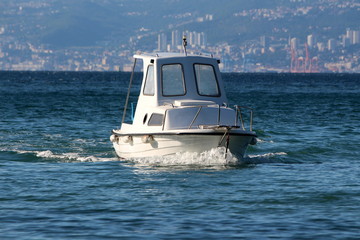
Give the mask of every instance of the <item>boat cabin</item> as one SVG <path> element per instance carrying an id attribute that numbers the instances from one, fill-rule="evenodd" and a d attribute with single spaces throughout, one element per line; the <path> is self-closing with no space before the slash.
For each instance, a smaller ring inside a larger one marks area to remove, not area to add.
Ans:
<path id="1" fill-rule="evenodd" d="M 223 104 L 227 100 L 224 92 L 218 65 L 218 60 L 209 57 L 195 56 L 188 56 L 177 54 L 162 53 L 154 56 L 148 55 L 136 55 L 133 57 L 143 59 L 143 68 L 144 76 L 138 103 L 148 106 L 158 106 L 166 104 L 175 104 L 185 100 L 213 101 L 217 104 Z"/>
<path id="2" fill-rule="evenodd" d="M 135 55 L 134 59 L 141 59 L 143 62 L 143 78 L 140 92 L 132 125 L 143 131 L 152 127 L 159 127 L 163 130 L 191 128 L 203 124 L 209 125 L 210 124 L 217 125 L 224 124 L 229 125 L 234 125 L 234 122 L 229 123 L 229 114 L 233 116 L 232 120 L 236 118 L 233 110 L 227 108 L 227 100 L 218 65 L 220 61 L 210 56 L 194 55 L 189 55 L 170 53 L 159 53 L 154 55 Z M 127 126 L 123 123 L 122 129 Z"/>

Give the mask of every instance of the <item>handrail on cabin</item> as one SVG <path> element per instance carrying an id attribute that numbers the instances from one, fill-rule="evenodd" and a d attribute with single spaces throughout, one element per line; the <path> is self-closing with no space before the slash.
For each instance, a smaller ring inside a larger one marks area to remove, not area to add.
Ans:
<path id="1" fill-rule="evenodd" d="M 200 106 L 192 121 L 189 126 L 188 129 L 192 129 L 191 128 L 193 124 L 197 118 L 202 108 L 202 106 Z"/>

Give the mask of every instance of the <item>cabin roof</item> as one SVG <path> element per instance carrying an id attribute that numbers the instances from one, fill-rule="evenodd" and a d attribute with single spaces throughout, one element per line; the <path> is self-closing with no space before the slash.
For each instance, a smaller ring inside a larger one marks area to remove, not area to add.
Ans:
<path id="1" fill-rule="evenodd" d="M 174 58 L 178 58 L 195 57 L 200 57 L 210 59 L 215 59 L 212 55 L 208 54 L 189 54 L 185 55 L 184 53 L 178 53 L 164 52 L 161 52 L 157 53 L 146 53 L 136 54 L 135 53 L 134 58 L 143 59 L 159 59 Z"/>

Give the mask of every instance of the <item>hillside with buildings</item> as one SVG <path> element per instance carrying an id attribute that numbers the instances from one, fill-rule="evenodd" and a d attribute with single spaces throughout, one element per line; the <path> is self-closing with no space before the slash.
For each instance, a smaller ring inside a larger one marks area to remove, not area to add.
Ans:
<path id="1" fill-rule="evenodd" d="M 181 51 L 181 37 L 187 35 L 190 51 L 211 53 L 222 60 L 221 67 L 223 71 L 250 72 L 360 72 L 360 4 L 358 0 L 243 0 L 231 1 L 201 0 L 197 1 L 183 0 L 83 0 L 71 1 L 49 0 L 1 0 L 0 5 L 0 70 L 60 70 L 83 71 L 128 71 L 131 65 L 131 56 L 138 51 Z"/>

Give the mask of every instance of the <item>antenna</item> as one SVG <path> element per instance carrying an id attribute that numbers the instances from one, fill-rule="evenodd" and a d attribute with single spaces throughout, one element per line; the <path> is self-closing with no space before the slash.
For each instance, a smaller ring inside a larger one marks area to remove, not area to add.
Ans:
<path id="1" fill-rule="evenodd" d="M 185 56 L 187 56 L 186 45 L 187 47 L 187 42 L 186 35 L 184 35 L 183 38 L 183 44 Z"/>

